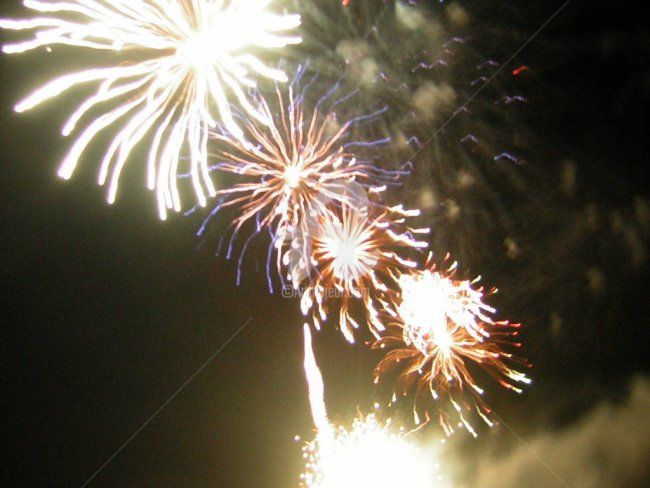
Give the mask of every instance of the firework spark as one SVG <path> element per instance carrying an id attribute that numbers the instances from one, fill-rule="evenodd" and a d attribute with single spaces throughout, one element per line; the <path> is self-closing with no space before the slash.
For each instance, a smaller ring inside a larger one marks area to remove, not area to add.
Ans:
<path id="1" fill-rule="evenodd" d="M 318 217 L 332 212 L 332 205 L 358 206 L 366 197 L 366 191 L 379 194 L 406 172 L 403 168 L 393 171 L 383 170 L 373 165 L 371 160 L 359 159 L 350 151 L 351 147 L 372 147 L 388 143 L 387 139 L 366 142 L 349 140 L 350 130 L 359 123 L 373 120 L 386 110 L 381 109 L 371 114 L 356 117 L 341 123 L 333 109 L 351 97 L 352 93 L 336 100 L 330 100 L 339 88 L 337 84 L 321 98 L 310 113 L 305 113 L 304 102 L 306 89 L 300 90 L 296 88 L 305 71 L 303 66 L 285 95 L 277 89 L 277 112 L 266 99 L 260 98 L 260 111 L 269 124 L 263 127 L 256 119 L 247 120 L 245 140 L 226 133 L 217 133 L 213 136 L 227 149 L 217 156 L 222 162 L 214 166 L 214 170 L 232 174 L 243 180 L 226 189 L 218 191 L 219 201 L 199 233 L 203 234 L 209 221 L 223 209 L 230 207 L 236 208 L 238 213 L 232 224 L 233 229 L 227 256 L 231 257 L 238 233 L 248 223 L 255 222 L 255 231 L 243 247 L 240 262 L 252 237 L 263 230 L 269 231 L 272 240 L 269 257 L 277 250 L 277 268 L 281 275 L 283 248 L 303 247 L 302 256 L 308 256 L 308 238 Z"/>
<path id="2" fill-rule="evenodd" d="M 425 411 L 426 421 L 430 419 L 425 400 L 431 397 L 435 400 L 447 398 L 461 423 L 472 435 L 477 436 L 466 416 L 473 408 L 490 427 L 492 413 L 482 399 L 483 391 L 476 383 L 468 368 L 469 363 L 478 364 L 503 386 L 519 393 L 521 389 L 516 384 L 530 384 L 530 379 L 506 364 L 510 361 L 518 361 L 513 355 L 502 350 L 504 345 L 521 346 L 510 339 L 517 335 L 519 325 L 491 318 L 496 311 L 482 301 L 486 290 L 474 286 L 478 280 L 466 281 L 454 279 L 457 263 L 444 270 L 437 270 L 435 266 L 430 266 L 431 255 L 424 270 L 412 270 L 397 277 L 399 291 L 392 293 L 390 304 L 386 309 L 389 323 L 387 331 L 374 347 L 391 349 L 375 368 L 375 381 L 397 366 L 404 366 L 395 386 L 395 395 L 405 395 L 415 386 L 414 418 L 417 424 L 421 423 L 420 412 Z M 453 432 L 452 422 L 443 405 L 438 410 L 440 423 L 448 436 Z M 467 401 L 467 391 L 473 402 Z"/>
<path id="3" fill-rule="evenodd" d="M 315 360 L 312 348 L 309 326 L 305 325 L 304 329 L 305 345 L 305 369 L 309 390 L 309 396 L 313 419 L 318 431 L 315 440 L 306 444 L 303 449 L 306 466 L 305 472 L 301 475 L 302 485 L 306 488 L 355 488 L 361 486 L 370 486 L 378 488 L 402 486 L 425 487 L 446 487 L 437 471 L 440 467 L 435 461 L 435 454 L 427 455 L 406 439 L 401 431 L 395 433 L 390 421 L 383 423 L 373 414 L 355 419 L 350 429 L 340 426 L 332 425 L 328 419 L 325 405 L 323 380 Z"/>
<path id="4" fill-rule="evenodd" d="M 123 119 L 123 126 L 112 140 L 101 163 L 98 181 L 101 186 L 108 182 L 108 200 L 111 204 L 115 199 L 121 172 L 134 147 L 153 130 L 148 161 L 148 188 L 156 191 L 160 217 L 164 219 L 168 209 L 180 210 L 181 206 L 176 180 L 181 153 L 188 149 L 193 187 L 199 203 L 205 206 L 207 195 L 214 196 L 216 192 L 209 175 L 207 146 L 209 130 L 220 122 L 237 138 L 243 133 L 231 113 L 230 99 L 235 99 L 248 115 L 265 124 L 269 122 L 268 116 L 256 108 L 244 91 L 256 86 L 253 75 L 285 82 L 287 77 L 282 71 L 268 67 L 257 57 L 250 53 L 251 49 L 274 49 L 301 42 L 301 38 L 278 34 L 300 25 L 300 16 L 274 14 L 266 9 L 271 0 L 72 0 L 64 2 L 24 0 L 25 7 L 46 16 L 18 20 L 0 19 L 0 28 L 21 31 L 35 31 L 32 39 L 3 46 L 4 53 L 21 53 L 43 47 L 65 45 L 119 53 L 120 59 L 117 65 L 89 69 L 62 76 L 41 87 L 16 106 L 17 113 L 27 111 L 73 87 L 88 83 L 99 84 L 97 92 L 83 101 L 64 126 L 62 133 L 66 136 L 72 134 L 85 116 L 94 110 L 96 115 L 78 135 L 59 169 L 59 176 L 69 180 L 85 150 L 101 131 Z M 140 57 L 139 61 L 129 61 L 132 56 Z M 217 109 L 219 119 L 215 118 L 213 106 Z"/>
<path id="5" fill-rule="evenodd" d="M 411 229 L 405 225 L 406 218 L 420 215 L 418 210 L 405 210 L 401 205 L 377 210 L 372 207 L 362 209 L 343 206 L 322 214 L 316 227 L 311 230 L 311 251 L 309 259 L 312 269 L 302 296 L 301 307 L 304 314 L 311 314 L 314 325 L 319 329 L 322 321 L 327 320 L 330 303 L 339 300 L 339 328 L 349 342 L 354 342 L 354 330 L 360 327 L 350 311 L 351 300 L 359 299 L 367 312 L 367 320 L 370 331 L 378 338 L 384 327 L 379 317 L 384 305 L 380 297 L 388 291 L 387 279 L 399 270 L 416 267 L 416 262 L 401 257 L 395 252 L 396 248 L 422 249 L 427 246 L 426 242 L 414 239 L 414 235 L 428 233 L 430 229 Z"/>

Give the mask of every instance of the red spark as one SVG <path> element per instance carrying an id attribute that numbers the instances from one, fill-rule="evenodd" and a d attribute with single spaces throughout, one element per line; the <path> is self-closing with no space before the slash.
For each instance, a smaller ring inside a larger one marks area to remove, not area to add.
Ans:
<path id="1" fill-rule="evenodd" d="M 513 76 L 517 76 L 524 72 L 529 70 L 531 68 L 527 67 L 529 66 L 523 65 L 513 71 Z"/>

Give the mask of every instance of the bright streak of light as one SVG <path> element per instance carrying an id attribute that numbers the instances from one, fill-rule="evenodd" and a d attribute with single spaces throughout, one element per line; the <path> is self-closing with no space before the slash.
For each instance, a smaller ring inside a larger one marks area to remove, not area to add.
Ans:
<path id="1" fill-rule="evenodd" d="M 308 390 L 310 403 L 314 424 L 321 435 L 326 436 L 331 435 L 332 429 L 329 423 L 324 397 L 324 384 L 321 372 L 317 364 L 313 350 L 311 332 L 308 325 L 304 325 L 304 348 L 305 354 L 304 367 L 308 384 Z"/>
<path id="2" fill-rule="evenodd" d="M 483 302 L 484 288 L 474 287 L 478 280 L 469 281 L 455 279 L 456 262 L 445 270 L 437 270 L 435 265 L 423 270 L 410 270 L 398 277 L 398 291 L 389 292 L 387 312 L 389 323 L 386 333 L 375 343 L 374 348 L 391 349 L 377 366 L 375 372 L 375 382 L 395 368 L 402 369 L 395 387 L 396 397 L 406 395 L 414 386 L 415 392 L 414 418 L 417 424 L 421 423 L 423 411 L 426 421 L 430 420 L 431 403 L 433 399 L 440 423 L 447 434 L 453 433 L 455 425 L 466 428 L 473 436 L 477 435 L 469 420 L 469 415 L 473 409 L 489 426 L 493 426 L 492 413 L 482 399 L 483 389 L 478 386 L 467 365 L 474 363 L 484 369 L 503 386 L 518 393 L 523 392 L 517 384 L 529 384 L 530 380 L 526 375 L 510 367 L 507 362 L 525 363 L 504 350 L 504 346 L 520 347 L 512 338 L 518 335 L 519 324 L 493 320 L 492 316 L 496 311 Z M 455 421 L 449 416 L 448 411 L 454 412 Z M 446 404 L 439 403 L 445 398 Z"/>
<path id="3" fill-rule="evenodd" d="M 182 152 L 188 152 L 193 187 L 198 203 L 204 206 L 208 197 L 217 194 L 209 175 L 207 146 L 209 130 L 220 123 L 237 138 L 243 132 L 233 117 L 229 102 L 236 101 L 247 114 L 264 125 L 269 123 L 268 115 L 256 108 L 245 92 L 256 86 L 254 75 L 282 82 L 288 80 L 284 72 L 265 65 L 251 50 L 273 50 L 301 42 L 299 37 L 281 34 L 300 25 L 300 16 L 275 14 L 267 10 L 270 0 L 82 0 L 54 1 L 24 0 L 24 6 L 43 15 L 27 19 L 0 19 L 0 28 L 18 31 L 34 31 L 32 39 L 4 45 L 2 50 L 7 54 L 21 53 L 43 47 L 49 50 L 56 44 L 117 53 L 119 60 L 115 65 L 88 69 L 64 75 L 47 83 L 16 105 L 16 112 L 27 111 L 77 86 L 90 83 L 98 85 L 97 92 L 85 99 L 69 119 L 62 130 L 64 137 L 76 133 L 76 138 L 57 173 L 66 180 L 71 177 L 83 153 L 100 132 L 122 119 L 121 127 L 110 143 L 101 163 L 98 180 L 100 185 L 108 184 L 108 202 L 115 202 L 120 175 L 132 151 L 147 135 L 151 135 L 147 182 L 149 189 L 156 190 L 160 218 L 166 218 L 168 208 L 180 211 L 181 203 L 176 181 Z M 77 130 L 83 118 L 90 119 L 83 129 Z"/>
<path id="4" fill-rule="evenodd" d="M 322 377 L 314 359 L 309 328 L 305 324 L 305 369 L 309 390 L 309 395 L 313 418 L 318 431 L 315 440 L 307 444 L 303 450 L 306 463 L 306 470 L 301 477 L 302 485 L 308 488 L 350 488 L 367 487 L 380 488 L 411 487 L 442 488 L 448 486 L 438 473 L 439 467 L 433 454 L 428 455 L 406 439 L 401 431 L 395 434 L 390 422 L 381 423 L 374 414 L 355 419 L 350 429 L 330 424 L 326 412 L 323 395 L 324 391 Z"/>

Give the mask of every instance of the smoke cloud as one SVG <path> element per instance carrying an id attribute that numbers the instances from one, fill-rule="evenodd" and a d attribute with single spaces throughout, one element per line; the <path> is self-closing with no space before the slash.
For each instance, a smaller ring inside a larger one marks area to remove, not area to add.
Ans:
<path id="1" fill-rule="evenodd" d="M 638 377 L 632 384 L 628 398 L 622 404 L 602 403 L 575 424 L 561 431 L 539 435 L 526 445 L 522 445 L 503 457 L 485 459 L 480 462 L 475 481 L 470 485 L 479 488 L 547 488 L 556 487 L 587 488 L 623 488 L 647 486 L 650 473 L 650 379 Z"/>

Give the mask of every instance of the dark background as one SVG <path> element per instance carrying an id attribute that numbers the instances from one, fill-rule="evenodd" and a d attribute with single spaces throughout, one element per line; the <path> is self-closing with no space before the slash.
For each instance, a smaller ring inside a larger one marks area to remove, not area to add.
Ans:
<path id="1" fill-rule="evenodd" d="M 269 295 L 256 267 L 263 259 L 249 259 L 242 286 L 235 286 L 235 265 L 211 256 L 210 243 L 198 249 L 197 219 L 176 217 L 159 223 L 152 195 L 143 190 L 143 174 L 134 163 L 123 179 L 118 203 L 109 208 L 94 181 L 95 169 L 88 156 L 70 182 L 60 181 L 54 173 L 67 145 L 57 132 L 78 94 L 74 92 L 24 115 L 14 115 L 11 106 L 48 75 L 69 70 L 59 57 L 40 53 L 0 57 L 1 129 L 2 301 L 3 333 L 2 370 L 4 486 L 79 486 L 89 478 L 249 317 L 253 322 L 92 482 L 91 486 L 154 486 L 293 487 L 301 468 L 300 447 L 293 436 L 312 436 L 301 362 L 301 321 L 297 302 Z M 507 234 L 498 230 L 479 242 L 468 237 L 483 229 L 464 229 L 439 217 L 440 206 L 425 215 L 440 229 L 434 236 L 435 246 L 462 247 L 466 264 L 500 287 L 499 310 L 527 325 L 522 353 L 534 362 L 534 386 L 521 398 L 491 385 L 489 401 L 521 436 L 571 424 L 599 401 L 624 398 L 631 378 L 648 373 L 648 178 L 647 115 L 650 78 L 648 33 L 641 25 L 642 12 L 624 3 L 574 1 L 512 63 L 502 76 L 524 63 L 532 69 L 522 88 L 530 99 L 515 125 L 493 129 L 510 133 L 506 149 L 524 136 L 525 165 L 520 169 L 528 198 L 519 199 L 504 182 L 503 205 L 515 207 Z M 362 345 L 348 346 L 335 331 L 325 331 L 316 343 L 328 391 L 328 402 L 333 418 L 351 418 L 357 405 L 367 408 L 374 398 L 369 379 L 375 359 Z M 536 1 L 506 8 L 495 2 L 461 2 L 484 34 L 492 27 L 500 36 L 500 52 L 482 54 L 503 61 L 560 6 L 559 2 Z M 503 239 L 513 236 L 521 253 L 508 254 Z M 20 13 L 16 2 L 6 2 L 0 16 Z M 468 452 L 476 452 L 487 440 L 469 441 Z M 502 429 L 485 435 L 508 440 L 510 434 Z M 74 57 L 71 67 L 91 62 L 93 58 Z M 464 208 L 478 209 L 477 199 L 468 199 Z M 421 165 L 432 164 L 429 153 L 421 155 Z M 443 143 L 454 145 L 458 139 L 453 134 Z M 499 194 L 499 180 L 488 183 Z M 500 123 L 483 118 L 483 127 Z M 341 16 L 337 5 L 325 10 Z"/>

